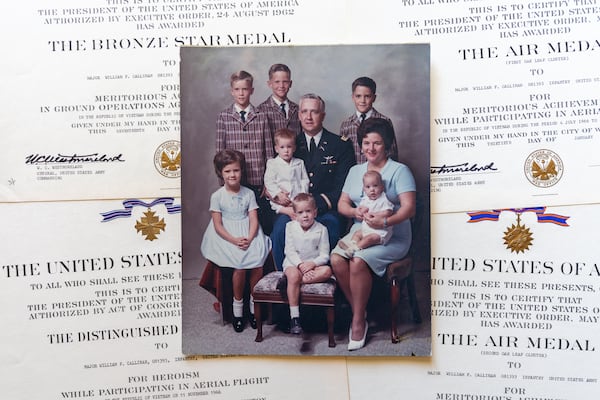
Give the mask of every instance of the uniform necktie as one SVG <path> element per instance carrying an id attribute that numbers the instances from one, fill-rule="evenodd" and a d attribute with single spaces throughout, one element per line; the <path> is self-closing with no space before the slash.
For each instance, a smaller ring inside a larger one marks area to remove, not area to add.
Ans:
<path id="1" fill-rule="evenodd" d="M 314 155 L 316 148 L 316 144 L 314 138 L 315 137 L 311 137 L 309 151 L 311 155 Z"/>
<path id="2" fill-rule="evenodd" d="M 246 112 L 247 111 L 240 111 L 240 114 L 242 122 L 245 122 L 246 120 L 245 116 Z"/>

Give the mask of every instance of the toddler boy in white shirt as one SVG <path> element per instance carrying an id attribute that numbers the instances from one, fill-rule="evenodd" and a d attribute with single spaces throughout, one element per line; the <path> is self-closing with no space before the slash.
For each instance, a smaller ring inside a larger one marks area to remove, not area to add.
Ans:
<path id="1" fill-rule="evenodd" d="M 327 228 L 315 220 L 317 213 L 316 203 L 312 195 L 307 193 L 301 193 L 294 197 L 292 204 L 295 218 L 286 224 L 285 249 L 285 258 L 283 262 L 284 276 L 278 284 L 278 290 L 286 292 L 290 309 L 290 332 L 294 334 L 302 334 L 302 329 L 299 318 L 299 308 L 300 288 L 302 284 L 317 283 L 327 281 L 332 275 L 332 270 L 328 264 L 330 249 Z"/>
<path id="2" fill-rule="evenodd" d="M 267 192 L 271 199 L 271 207 L 277 214 L 285 214 L 292 218 L 294 214 L 292 204 L 292 200 L 298 193 L 307 193 L 309 186 L 309 178 L 303 160 L 293 157 L 296 147 L 296 134 L 287 128 L 282 128 L 275 132 L 274 136 L 275 148 L 278 157 L 267 160 L 264 178 L 264 184 Z"/>

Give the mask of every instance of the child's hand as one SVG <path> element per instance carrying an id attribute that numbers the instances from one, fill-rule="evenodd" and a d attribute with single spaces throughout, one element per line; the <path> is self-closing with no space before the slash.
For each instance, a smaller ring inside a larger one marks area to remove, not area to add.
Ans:
<path id="1" fill-rule="evenodd" d="M 291 201 L 289 197 L 289 193 L 284 191 L 281 191 L 276 195 L 275 200 L 276 203 L 285 207 L 291 206 Z"/>
<path id="2" fill-rule="evenodd" d="M 304 275 L 303 273 L 302 280 L 304 282 L 310 282 L 314 280 L 315 278 L 316 273 L 313 268 L 313 270 L 307 271 Z"/>
<path id="3" fill-rule="evenodd" d="M 237 246 L 239 248 L 243 250 L 247 250 L 250 244 L 250 240 L 247 239 L 249 238 L 243 237 L 238 237 L 234 238 L 233 244 Z"/>
<path id="4" fill-rule="evenodd" d="M 310 261 L 306 262 L 302 262 L 298 267 L 303 274 L 305 274 L 312 270 L 316 267 L 316 264 L 314 262 Z"/>

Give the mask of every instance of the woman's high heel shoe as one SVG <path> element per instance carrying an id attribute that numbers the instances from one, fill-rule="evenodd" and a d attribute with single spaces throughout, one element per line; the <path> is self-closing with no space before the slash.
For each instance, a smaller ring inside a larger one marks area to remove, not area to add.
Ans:
<path id="1" fill-rule="evenodd" d="M 348 350 L 351 351 L 361 349 L 363 346 L 364 348 L 368 328 L 368 324 L 366 320 L 365 321 L 365 327 L 363 336 L 360 340 L 356 341 L 357 340 L 352 340 L 352 331 L 350 327 L 349 335 Z"/>

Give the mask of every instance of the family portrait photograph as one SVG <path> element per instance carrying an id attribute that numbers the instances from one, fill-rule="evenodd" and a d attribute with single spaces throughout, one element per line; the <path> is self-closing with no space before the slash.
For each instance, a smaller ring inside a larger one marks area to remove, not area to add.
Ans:
<path id="1" fill-rule="evenodd" d="M 182 348 L 185 355 L 431 356 L 430 220 L 430 49 L 428 44 L 247 47 L 182 47 L 180 65 L 182 193 Z"/>

